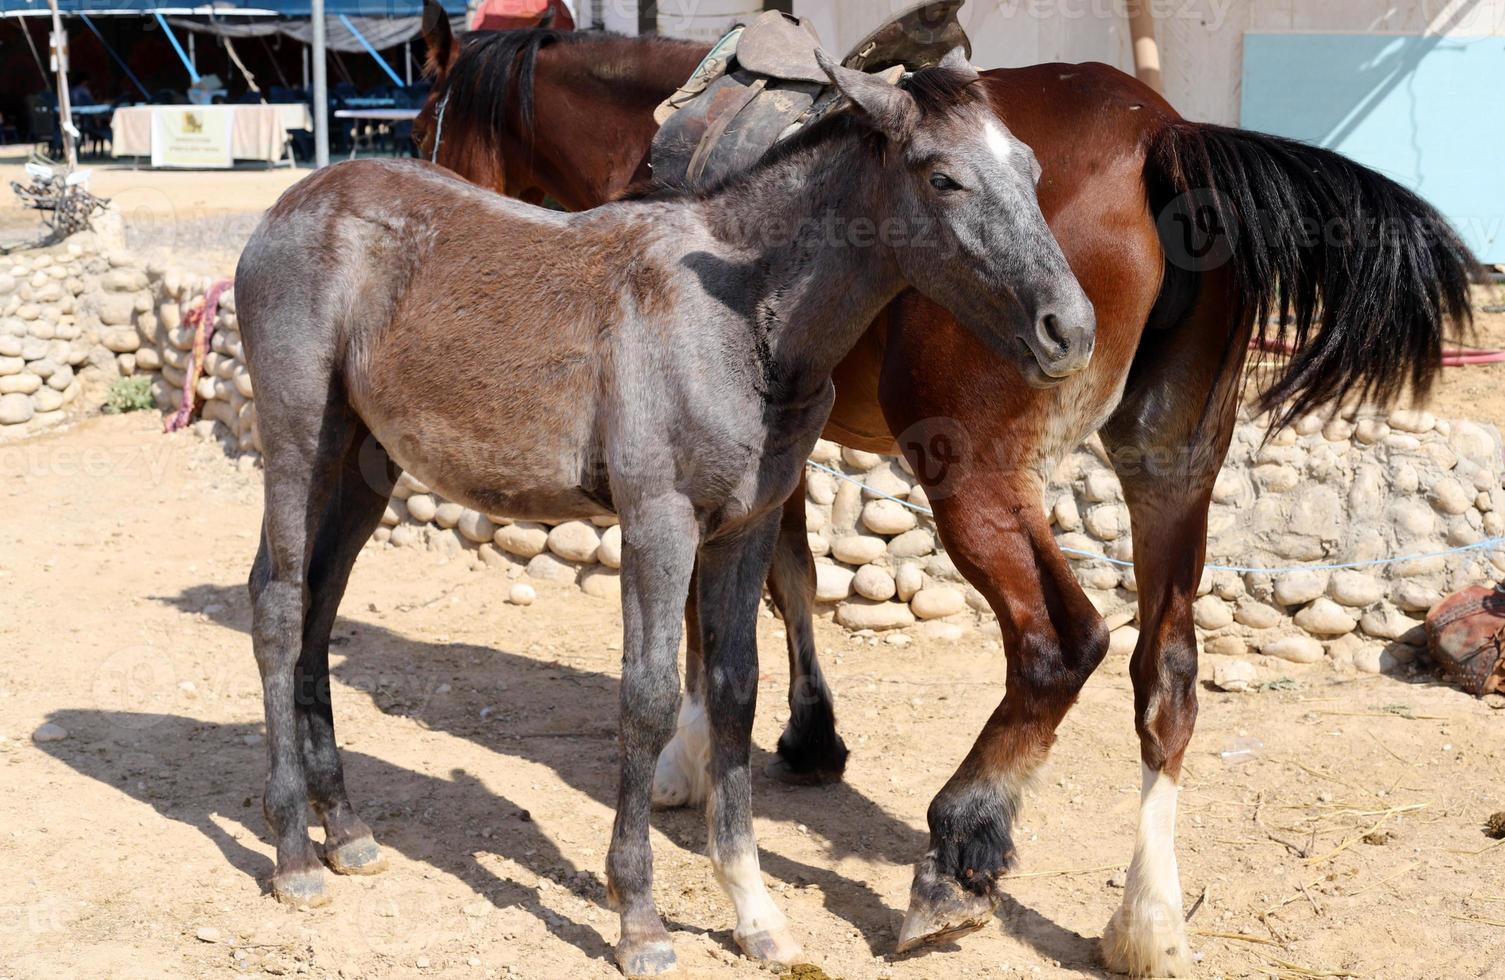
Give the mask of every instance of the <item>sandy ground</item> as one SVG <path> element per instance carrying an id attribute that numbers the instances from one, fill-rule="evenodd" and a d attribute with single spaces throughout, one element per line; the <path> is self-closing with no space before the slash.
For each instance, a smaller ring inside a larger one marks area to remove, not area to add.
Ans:
<path id="1" fill-rule="evenodd" d="M 1505 428 L 1505 362 L 1494 364 L 1445 369 L 1443 379 L 1428 402 L 1427 408 L 1446 418 L 1462 417 L 1486 420 Z M 1475 325 L 1473 334 L 1454 346 L 1505 349 L 1505 283 L 1474 288 Z"/>
<path id="2" fill-rule="evenodd" d="M 615 604 L 546 585 L 532 607 L 506 605 L 506 575 L 429 553 L 372 546 L 357 566 L 336 633 L 334 704 L 352 792 L 392 859 L 384 876 L 332 879 L 333 905 L 307 913 L 279 907 L 265 890 L 273 859 L 259 810 L 264 730 L 243 585 L 259 521 L 259 480 L 190 435 L 163 437 L 153 414 L 95 419 L 0 451 L 0 786 L 0 977 L 210 977 L 227 975 L 612 977 L 616 918 L 605 906 L 602 874 L 616 780 L 614 726 L 620 622 Z M 1502 808 L 1501 706 L 1418 678 L 1356 676 L 1261 661 L 1262 691 L 1241 695 L 1205 690 L 1181 811 L 1180 857 L 1193 941 L 1206 976 L 1505 977 L 1505 847 L 1490 849 L 1480 824 Z M 1002 652 L 979 635 L 955 644 L 890 645 L 818 626 L 852 760 L 844 786 L 791 789 L 759 777 L 753 790 L 765 876 L 812 959 L 832 977 L 1099 976 L 1095 940 L 1121 896 L 1117 875 L 1131 852 L 1139 771 L 1125 660 L 1110 660 L 1087 687 L 1028 803 L 1019 832 L 1023 863 L 993 926 L 921 957 L 891 957 L 913 863 L 925 847 L 924 810 L 1002 694 Z M 701 815 L 680 811 L 655 816 L 656 894 L 690 978 L 762 975 L 733 952 L 731 907 L 710 877 Z M 764 662 L 755 750 L 760 768 L 780 730 L 785 679 L 780 622 L 766 617 L 759 630 Z M 31 735 L 49 721 L 68 735 L 38 744 Z M 1253 744 L 1252 760 L 1230 764 L 1219 753 Z"/>

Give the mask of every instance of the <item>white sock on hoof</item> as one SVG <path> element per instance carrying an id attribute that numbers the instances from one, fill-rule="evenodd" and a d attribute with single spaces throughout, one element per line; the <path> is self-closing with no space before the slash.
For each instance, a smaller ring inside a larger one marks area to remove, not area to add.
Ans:
<path id="1" fill-rule="evenodd" d="M 788 929 L 787 920 L 766 889 L 755 853 L 723 861 L 712 844 L 711 850 L 712 863 L 718 882 L 734 904 L 738 920 L 733 934 L 746 955 L 755 959 L 791 964 L 801 955 L 801 948 Z"/>
<path id="2" fill-rule="evenodd" d="M 709 784 L 710 738 L 708 718 L 703 704 L 696 698 L 688 694 L 682 699 L 675 734 L 658 759 L 653 784 L 653 804 L 661 809 L 698 804 L 705 800 Z"/>
<path id="3" fill-rule="evenodd" d="M 1175 851 L 1175 822 L 1179 786 L 1170 776 L 1142 765 L 1141 811 L 1132 861 L 1127 876 L 1124 899 L 1105 931 L 1102 943 L 1104 959 L 1110 969 L 1136 976 L 1178 977 L 1189 974 L 1191 963 L 1182 912 L 1182 897 Z"/>

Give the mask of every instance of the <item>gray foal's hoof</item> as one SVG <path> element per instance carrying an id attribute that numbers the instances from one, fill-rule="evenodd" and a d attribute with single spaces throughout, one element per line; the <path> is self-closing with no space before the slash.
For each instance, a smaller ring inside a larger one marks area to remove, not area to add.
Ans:
<path id="1" fill-rule="evenodd" d="M 316 867 L 308 869 L 292 870 L 278 873 L 273 876 L 271 886 L 274 897 L 280 902 L 297 907 L 308 908 L 323 906 L 331 902 L 331 897 L 326 888 L 322 869 Z"/>
<path id="2" fill-rule="evenodd" d="M 325 860 L 330 869 L 339 874 L 346 875 L 371 875 L 386 871 L 387 862 L 379 846 L 371 835 L 364 835 L 347 842 L 333 849 L 325 849 Z"/>
<path id="3" fill-rule="evenodd" d="M 629 977 L 656 976 L 672 972 L 677 969 L 677 959 L 670 939 L 623 939 L 615 946 L 615 956 L 622 973 Z"/>
<path id="4" fill-rule="evenodd" d="M 744 936 L 734 933 L 734 937 L 745 956 L 754 960 L 785 965 L 792 965 L 802 961 L 803 955 L 802 948 L 787 928 L 759 931 Z"/>

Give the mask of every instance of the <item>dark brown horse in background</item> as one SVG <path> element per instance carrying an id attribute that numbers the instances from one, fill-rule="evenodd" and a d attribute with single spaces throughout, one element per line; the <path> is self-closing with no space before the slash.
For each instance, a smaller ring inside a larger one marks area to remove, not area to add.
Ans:
<path id="1" fill-rule="evenodd" d="M 1297 350 L 1260 398 L 1280 423 L 1328 402 L 1394 400 L 1408 387 L 1424 393 L 1438 368 L 1445 328 L 1467 321 L 1470 255 L 1438 213 L 1401 186 L 1332 152 L 1275 137 L 1184 120 L 1163 99 L 1131 77 L 1102 64 L 1052 64 L 983 73 L 992 108 L 1039 157 L 1041 208 L 1097 312 L 1098 346 L 1089 369 L 1050 391 L 1032 389 L 936 306 L 909 292 L 888 308 L 836 373 L 837 400 L 824 434 L 845 445 L 882 452 L 902 450 L 930 491 L 944 549 L 997 614 L 1007 654 L 1007 693 L 972 749 L 929 807 L 930 848 L 917 868 L 900 950 L 979 927 L 990 918 L 1001 876 L 1016 859 L 1011 830 L 1023 788 L 1053 743 L 1055 729 L 1106 652 L 1109 632 L 1056 545 L 1040 500 L 1053 464 L 1095 430 L 1102 433 L 1130 508 L 1141 631 L 1130 665 L 1142 762 L 1142 812 L 1123 903 L 1106 928 L 1101 949 L 1108 967 L 1140 976 L 1190 973 L 1173 826 L 1182 761 L 1196 718 L 1197 647 L 1191 611 L 1203 567 L 1209 495 L 1232 436 L 1250 337 L 1286 342 Z M 646 178 L 654 108 L 689 76 L 707 49 L 683 42 L 537 30 L 451 37 L 442 18 L 426 32 L 435 90 L 414 130 L 422 154 L 505 194 L 583 209 L 611 200 Z M 844 759 L 808 624 L 814 584 L 800 493 L 788 503 L 769 586 L 789 630 L 792 712 L 778 751 L 785 774 L 839 772 Z M 970 452 L 945 473 L 925 468 L 921 435 L 938 423 L 965 435 Z M 684 795 L 673 768 L 701 756 L 681 743 L 701 737 L 684 728 L 660 765 L 664 796 Z M 691 650 L 686 704 L 693 723 L 698 666 Z"/>

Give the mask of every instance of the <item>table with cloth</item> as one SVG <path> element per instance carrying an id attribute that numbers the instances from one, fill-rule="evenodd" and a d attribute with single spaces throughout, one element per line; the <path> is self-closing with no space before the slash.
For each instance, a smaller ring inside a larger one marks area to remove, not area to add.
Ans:
<path id="1" fill-rule="evenodd" d="M 164 113 L 198 113 L 223 117 L 213 121 L 229 131 L 230 157 L 235 160 L 257 160 L 273 163 L 285 158 L 287 131 L 312 128 L 311 114 L 305 104 L 250 104 L 186 105 L 146 105 L 117 108 L 112 119 L 112 155 L 116 157 L 149 157 L 153 155 L 154 117 Z M 204 166 L 228 166 L 230 163 L 210 164 Z"/>

